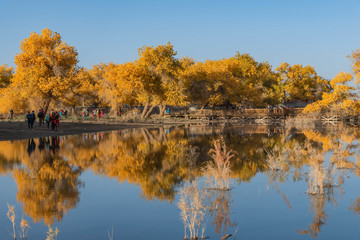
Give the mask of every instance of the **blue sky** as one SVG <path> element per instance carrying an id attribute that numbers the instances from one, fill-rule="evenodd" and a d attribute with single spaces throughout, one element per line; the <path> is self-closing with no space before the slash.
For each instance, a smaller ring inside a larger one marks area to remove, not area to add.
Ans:
<path id="1" fill-rule="evenodd" d="M 219 59 L 233 56 L 236 52 L 249 53 L 258 61 L 268 61 L 274 68 L 282 63 L 312 65 L 320 75 L 330 79 L 341 71 L 350 71 L 350 63 L 346 56 L 356 49 L 360 48 L 360 0 L 350 0 L 335 1 L 327 0 L 240 0 L 236 1 L 228 0 L 177 0 L 133 0 L 129 1 L 83 0 L 40 1 L 34 0 L 0 0 L 0 64 L 14 65 L 14 55 L 19 52 L 20 42 L 34 32 L 40 33 L 43 28 L 48 28 L 61 34 L 63 40 L 77 49 L 79 54 L 79 64 L 87 68 L 99 63 L 123 63 L 137 58 L 137 49 L 145 45 L 158 45 L 170 41 L 178 52 L 179 57 L 188 56 L 200 61 L 208 59 Z"/>

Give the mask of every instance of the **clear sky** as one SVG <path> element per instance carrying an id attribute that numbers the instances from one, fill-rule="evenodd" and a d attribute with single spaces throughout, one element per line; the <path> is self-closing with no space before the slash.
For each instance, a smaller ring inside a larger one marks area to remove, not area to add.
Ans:
<path id="1" fill-rule="evenodd" d="M 200 61 L 208 59 L 219 59 L 233 56 L 236 52 L 249 53 L 258 61 L 268 61 L 274 68 L 282 63 L 312 65 L 319 74 L 327 78 L 332 78 L 340 71 L 350 71 L 350 63 L 346 56 L 356 49 L 360 48 L 360 0 L 216 0 L 130 0 L 126 1 L 94 0 L 46 0 L 42 1 L 32 0 L 0 0 L 0 64 L 14 65 L 14 55 L 19 52 L 20 42 L 34 32 L 40 33 L 43 28 L 48 28 L 61 34 L 64 41 L 77 49 L 79 54 L 79 65 L 88 68 L 97 63 L 123 63 L 137 58 L 137 49 L 145 45 L 158 45 L 170 41 L 178 52 L 179 57 L 188 56 Z"/>

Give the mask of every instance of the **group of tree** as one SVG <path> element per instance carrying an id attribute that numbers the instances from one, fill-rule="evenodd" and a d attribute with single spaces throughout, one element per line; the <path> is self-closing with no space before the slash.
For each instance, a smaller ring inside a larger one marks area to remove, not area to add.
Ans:
<path id="1" fill-rule="evenodd" d="M 360 94 L 359 90 L 360 76 L 360 49 L 351 52 L 353 53 L 347 57 L 351 60 L 353 73 L 341 72 L 337 74 L 334 78 L 329 81 L 332 91 L 327 92 L 323 92 L 320 100 L 309 105 L 304 109 L 304 113 L 318 112 L 322 113 L 326 112 L 335 111 L 338 113 L 341 113 L 345 115 L 360 115 Z"/>
<path id="2" fill-rule="evenodd" d="M 329 96 L 338 94 L 338 78 L 334 83 L 318 75 L 313 67 L 309 66 L 282 64 L 274 70 L 268 62 L 258 62 L 248 54 L 242 54 L 238 52 L 232 57 L 216 60 L 196 61 L 187 57 L 177 58 L 177 53 L 171 43 L 155 46 L 145 46 L 138 49 L 138 58 L 134 61 L 121 64 L 112 63 L 95 65 L 90 69 L 81 68 L 78 63 L 78 54 L 75 48 L 65 43 L 59 34 L 48 29 L 43 29 L 41 34 L 33 33 L 21 42 L 20 51 L 15 57 L 16 69 L 4 65 L 0 66 L 0 112 L 8 112 L 10 108 L 18 112 L 23 112 L 29 109 L 42 108 L 46 111 L 51 107 L 62 106 L 73 108 L 77 106 L 87 106 L 91 104 L 103 107 L 111 107 L 115 112 L 124 105 L 134 106 L 138 105 L 143 106 L 142 117 L 148 117 L 155 107 L 159 107 L 160 115 L 164 114 L 166 106 L 185 106 L 198 103 L 204 107 L 214 107 L 218 105 L 231 105 L 261 107 L 268 105 L 275 105 L 285 101 L 325 100 Z M 360 75 L 359 51 L 353 53 L 354 69 L 358 80 Z"/>

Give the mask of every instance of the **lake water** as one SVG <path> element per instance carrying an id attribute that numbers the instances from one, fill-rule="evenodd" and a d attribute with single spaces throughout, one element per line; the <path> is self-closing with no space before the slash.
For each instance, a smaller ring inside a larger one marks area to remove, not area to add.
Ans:
<path id="1" fill-rule="evenodd" d="M 238 239 L 360 239 L 360 148 L 359 143 L 360 129 L 342 126 L 303 130 L 281 126 L 250 125 L 246 126 L 199 126 L 132 129 L 111 132 L 0 142 L 0 239 L 12 239 L 13 227 L 7 216 L 9 204 L 15 207 L 16 233 L 19 239 L 20 222 L 22 217 L 29 223 L 28 239 L 46 239 L 50 226 L 59 230 L 58 239 L 179 239 L 199 237 Z"/>

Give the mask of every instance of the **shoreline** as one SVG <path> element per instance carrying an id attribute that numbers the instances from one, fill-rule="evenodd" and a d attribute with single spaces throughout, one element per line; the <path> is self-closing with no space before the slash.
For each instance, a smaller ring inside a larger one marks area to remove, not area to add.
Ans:
<path id="1" fill-rule="evenodd" d="M 131 122 L 125 121 L 119 121 L 103 120 L 97 121 L 79 120 L 81 121 L 65 120 L 61 121 L 59 129 L 56 131 L 49 130 L 46 125 L 38 126 L 38 121 L 34 125 L 34 129 L 29 129 L 26 121 L 19 121 L 15 120 L 11 121 L 0 121 L 0 141 L 6 141 L 27 139 L 43 137 L 47 137 L 69 135 L 97 132 L 112 131 L 133 128 L 146 128 L 168 126 L 177 126 L 192 125 L 207 126 L 207 124 L 214 125 L 226 125 L 230 122 L 217 121 L 207 122 L 188 120 L 182 120 L 176 121 L 168 119 L 153 119 L 149 121 L 135 121 Z M 282 126 L 289 129 L 293 128 L 302 129 L 310 129 L 326 127 L 327 125 L 319 121 L 308 119 L 291 119 L 281 122 L 277 121 L 271 122 L 246 122 L 235 124 L 229 124 L 236 126 L 243 126 L 248 125 L 257 126 Z M 338 126 L 343 124 L 339 122 L 334 124 Z"/>
<path id="2" fill-rule="evenodd" d="M 121 130 L 130 128 L 151 127 L 157 127 L 163 125 L 181 125 L 179 124 L 173 124 L 145 123 L 117 123 L 93 122 L 95 123 L 87 122 L 68 122 L 64 121 L 60 123 L 60 128 L 56 131 L 52 131 L 51 128 L 47 128 L 46 124 L 40 127 L 37 121 L 34 125 L 34 129 L 29 129 L 26 122 L 12 121 L 0 121 L 0 141 L 20 140 L 25 139 L 44 137 L 60 136 L 86 133 L 97 132 L 110 131 Z"/>

